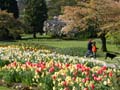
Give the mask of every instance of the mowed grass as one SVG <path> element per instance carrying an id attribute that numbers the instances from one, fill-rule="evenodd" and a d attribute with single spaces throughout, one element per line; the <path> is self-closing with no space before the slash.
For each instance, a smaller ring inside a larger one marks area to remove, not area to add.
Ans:
<path id="1" fill-rule="evenodd" d="M 5 42 L 1 41 L 0 44 L 1 45 L 19 45 L 23 44 L 31 47 L 44 48 L 49 49 L 53 51 L 58 53 L 67 55 L 76 56 L 84 57 L 85 54 L 87 50 L 87 46 L 88 40 L 83 40 L 85 41 L 81 40 L 82 41 L 78 40 L 69 40 L 55 39 L 51 39 L 51 37 L 47 36 L 40 36 L 36 39 L 33 39 L 32 36 L 28 35 L 27 35 L 23 37 L 23 40 L 14 41 L 8 42 L 7 41 Z M 101 60 L 103 60 L 109 63 L 109 62 L 111 63 L 115 63 L 117 62 L 109 59 L 105 60 L 105 53 L 101 51 L 101 40 L 99 39 L 94 39 L 92 40 L 96 41 L 97 47 L 99 48 L 97 52 L 97 58 Z M 110 43 L 110 41 L 107 42 L 107 47 L 108 51 L 115 52 L 119 52 L 119 50 L 116 46 L 115 44 Z"/>
<path id="2" fill-rule="evenodd" d="M 15 90 L 10 88 L 9 88 L 1 86 L 0 85 L 0 90 Z"/>

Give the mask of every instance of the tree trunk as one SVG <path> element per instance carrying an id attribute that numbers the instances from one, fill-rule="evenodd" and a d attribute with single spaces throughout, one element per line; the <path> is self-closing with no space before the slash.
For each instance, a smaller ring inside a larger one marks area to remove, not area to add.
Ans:
<path id="1" fill-rule="evenodd" d="M 102 35 L 101 37 L 102 45 L 101 50 L 105 52 L 107 52 L 106 42 L 106 38 L 105 35 Z"/>
<path id="2" fill-rule="evenodd" d="M 36 32 L 33 33 L 33 38 L 36 38 Z"/>

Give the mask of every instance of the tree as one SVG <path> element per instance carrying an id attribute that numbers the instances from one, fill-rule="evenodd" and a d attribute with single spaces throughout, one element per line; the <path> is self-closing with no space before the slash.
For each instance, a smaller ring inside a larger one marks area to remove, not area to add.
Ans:
<path id="1" fill-rule="evenodd" d="M 25 32 L 23 31 L 25 26 L 18 20 L 14 18 L 13 14 L 11 13 L 5 12 L 7 11 L 0 10 L 0 40 L 10 40 L 11 39 L 12 40 L 21 39 L 20 33 L 21 34 Z"/>
<path id="2" fill-rule="evenodd" d="M 24 10 L 25 6 L 25 4 L 26 0 L 17 0 L 19 8 L 19 9 L 20 14 L 22 14 Z"/>
<path id="3" fill-rule="evenodd" d="M 36 38 L 36 34 L 38 31 L 41 35 L 45 32 L 43 31 L 44 21 L 47 20 L 47 9 L 45 0 L 26 0 L 26 1 L 25 5 L 26 3 L 25 12 L 24 18 L 26 23 L 32 27 L 33 31 L 33 37 Z"/>
<path id="4" fill-rule="evenodd" d="M 7 12 L 13 13 L 14 17 L 17 18 L 19 17 L 19 11 L 18 7 L 17 2 L 16 0 L 0 0 L 0 9 L 3 10 L 7 10 Z"/>
<path id="5" fill-rule="evenodd" d="M 96 18 L 96 22 L 100 23 L 99 24 L 98 27 L 100 31 L 99 34 L 98 34 L 101 39 L 102 43 L 102 51 L 107 51 L 106 42 L 106 35 L 110 33 L 115 32 L 119 30 L 120 30 L 119 28 L 120 24 L 120 3 L 113 0 L 101 0 L 97 1 L 93 0 L 90 2 L 93 4 L 92 9 L 93 7 L 93 12 L 96 14 L 94 15 Z"/>
<path id="6" fill-rule="evenodd" d="M 66 29 L 65 30 L 65 31 L 69 31 L 69 29 L 72 30 L 72 28 L 76 27 L 79 28 L 80 31 L 83 31 L 91 28 L 92 27 L 97 33 L 98 31 L 98 35 L 101 39 L 102 43 L 102 49 L 103 51 L 107 51 L 106 44 L 106 35 L 109 33 L 114 32 L 120 30 L 119 28 L 120 24 L 120 3 L 112 0 L 87 0 L 79 1 L 79 0 L 77 1 L 78 5 L 76 6 L 70 6 L 64 7 L 64 11 L 63 15 L 60 16 L 61 19 L 66 22 L 68 27 L 71 27 Z"/>
<path id="7" fill-rule="evenodd" d="M 48 14 L 50 19 L 55 16 L 57 16 L 61 14 L 62 12 L 62 7 L 65 6 L 71 6 L 76 5 L 76 4 L 75 0 L 49 0 L 48 3 Z"/>

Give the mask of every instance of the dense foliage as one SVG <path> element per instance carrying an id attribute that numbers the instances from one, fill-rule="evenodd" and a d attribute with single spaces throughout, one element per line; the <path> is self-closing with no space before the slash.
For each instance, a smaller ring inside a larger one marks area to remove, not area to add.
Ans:
<path id="1" fill-rule="evenodd" d="M 80 32 L 81 31 L 90 31 L 92 35 L 93 34 L 98 33 L 98 36 L 101 38 L 102 42 L 102 49 L 103 51 L 107 51 L 106 46 L 106 38 L 105 36 L 109 33 L 110 33 L 120 30 L 119 28 L 120 24 L 120 2 L 118 2 L 111 0 L 98 0 L 100 1 L 93 0 L 81 1 L 77 0 L 78 6 L 65 6 L 64 9 L 63 15 L 60 16 L 60 20 L 61 19 L 65 22 L 67 23 L 66 27 L 63 28 L 63 30 L 66 34 L 67 33 L 72 30 L 74 30 L 74 28 L 78 28 Z"/>
<path id="2" fill-rule="evenodd" d="M 14 17 L 17 18 L 19 17 L 19 11 L 18 7 L 17 2 L 16 0 L 0 0 L 0 9 L 3 10 L 7 10 L 7 12 L 13 13 Z"/>
<path id="3" fill-rule="evenodd" d="M 57 16 L 61 14 L 62 12 L 62 8 L 65 6 L 72 6 L 77 4 L 75 0 L 45 0 L 48 1 L 48 5 L 47 3 L 48 7 L 48 14 L 50 19 L 55 16 Z"/>
<path id="4" fill-rule="evenodd" d="M 23 33 L 24 27 L 24 26 L 20 21 L 15 19 L 13 16 L 13 14 L 9 13 L 5 12 L 7 11 L 1 11 L 0 9 L 0 40 L 11 40 L 20 39 L 21 38 L 20 34 Z"/>
<path id="5" fill-rule="evenodd" d="M 41 35 L 42 34 L 45 32 L 43 30 L 44 22 L 47 18 L 47 9 L 45 0 L 26 0 L 25 6 L 26 4 L 25 9 L 24 17 L 26 24 L 30 25 L 33 30 L 33 37 L 36 38 L 36 34 L 38 31 Z"/>

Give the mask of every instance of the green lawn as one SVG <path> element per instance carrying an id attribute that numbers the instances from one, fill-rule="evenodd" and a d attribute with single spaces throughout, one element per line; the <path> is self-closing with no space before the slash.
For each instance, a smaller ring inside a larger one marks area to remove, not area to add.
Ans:
<path id="1" fill-rule="evenodd" d="M 13 89 L 1 86 L 0 85 L 0 90 L 13 90 Z"/>
<path id="2" fill-rule="evenodd" d="M 16 45 L 22 44 L 33 47 L 44 48 L 46 48 L 56 52 L 59 53 L 68 55 L 77 56 L 83 57 L 85 55 L 87 46 L 87 40 L 82 41 L 72 40 L 67 40 L 55 39 L 51 39 L 48 35 L 47 37 L 41 36 L 37 39 L 33 39 L 32 36 L 28 35 L 29 36 L 24 36 L 24 39 L 22 40 L 8 42 L 4 42 L 2 41 L 1 40 L 0 45 L 5 45 L 18 44 Z M 106 54 L 102 52 L 100 48 L 101 48 L 101 43 L 100 39 L 95 39 L 95 40 L 97 43 L 97 47 L 99 48 L 97 54 L 97 58 L 101 60 L 105 60 L 107 62 L 115 63 L 113 62 L 115 61 L 112 61 L 109 59 L 106 60 L 104 59 L 105 55 Z M 107 46 L 108 51 L 117 52 L 120 50 L 116 47 L 117 46 L 113 44 L 109 42 L 108 41 Z"/>

